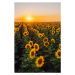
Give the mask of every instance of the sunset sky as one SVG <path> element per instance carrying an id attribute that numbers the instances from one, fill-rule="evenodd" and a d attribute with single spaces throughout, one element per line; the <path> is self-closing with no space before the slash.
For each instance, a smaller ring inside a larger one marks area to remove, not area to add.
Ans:
<path id="1" fill-rule="evenodd" d="M 15 9 L 14 14 L 15 18 L 14 16 L 15 19 L 15 22 L 46 22 L 57 21 L 61 21 L 61 4 L 59 3 L 52 3 L 48 2 L 50 3 L 15 3 Z"/>

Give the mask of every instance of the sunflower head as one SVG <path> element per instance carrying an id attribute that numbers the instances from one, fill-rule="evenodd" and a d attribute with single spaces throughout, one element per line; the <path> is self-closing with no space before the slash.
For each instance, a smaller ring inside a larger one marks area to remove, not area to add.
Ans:
<path id="1" fill-rule="evenodd" d="M 40 37 L 44 36 L 40 33 L 37 35 Z"/>
<path id="2" fill-rule="evenodd" d="M 19 28 L 16 28 L 16 31 L 19 31 Z"/>
<path id="3" fill-rule="evenodd" d="M 54 43 L 55 43 L 55 41 L 52 37 L 51 41 Z"/>
<path id="4" fill-rule="evenodd" d="M 52 27 L 48 26 L 49 29 L 52 29 L 50 28 Z"/>
<path id="5" fill-rule="evenodd" d="M 52 29 L 52 35 L 56 34 L 55 33 L 54 29 L 53 31 Z"/>
<path id="6" fill-rule="evenodd" d="M 44 46 L 47 47 L 49 44 L 49 42 L 44 42 Z"/>
<path id="7" fill-rule="evenodd" d="M 34 45 L 35 52 L 36 51 L 38 51 L 39 50 L 39 46 L 36 42 Z"/>
<path id="8" fill-rule="evenodd" d="M 54 25 L 52 28 L 53 32 L 55 29 Z"/>
<path id="9" fill-rule="evenodd" d="M 58 59 L 62 58 L 61 57 L 61 50 L 59 48 L 55 54 Z"/>
<path id="10" fill-rule="evenodd" d="M 31 59 L 33 59 L 35 57 L 35 53 L 36 53 L 34 49 L 31 49 L 29 53 Z"/>
<path id="11" fill-rule="evenodd" d="M 32 47 L 33 45 L 33 41 L 29 41 L 29 43 Z"/>
<path id="12" fill-rule="evenodd" d="M 48 42 L 48 38 L 46 36 L 43 40 L 43 42 Z"/>
<path id="13" fill-rule="evenodd" d="M 27 30 L 27 35 L 29 35 L 29 32 Z"/>
<path id="14" fill-rule="evenodd" d="M 31 45 L 30 44 L 26 44 L 25 47 L 26 49 L 30 49 L 31 47 Z"/>
<path id="15" fill-rule="evenodd" d="M 33 32 L 36 32 L 36 29 L 33 29 Z"/>
<path id="16" fill-rule="evenodd" d="M 24 32 L 23 35 L 26 36 L 27 34 L 27 32 Z"/>
<path id="17" fill-rule="evenodd" d="M 56 31 L 59 35 L 60 29 L 60 28 L 56 29 Z"/>
<path id="18" fill-rule="evenodd" d="M 43 56 L 39 56 L 36 60 L 36 66 L 38 67 L 42 67 L 44 63 L 44 57 Z"/>

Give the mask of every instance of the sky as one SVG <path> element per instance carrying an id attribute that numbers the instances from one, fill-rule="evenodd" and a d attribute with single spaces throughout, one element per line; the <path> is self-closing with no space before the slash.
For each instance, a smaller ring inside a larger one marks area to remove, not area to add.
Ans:
<path id="1" fill-rule="evenodd" d="M 15 3 L 15 7 L 14 11 L 15 9 L 14 14 L 15 18 L 14 16 L 15 22 L 48 22 L 57 21 L 61 21 L 61 3 L 56 3 L 58 2 L 54 3 L 49 2 L 47 3 L 25 3 L 27 2 L 21 3 L 17 2 Z"/>

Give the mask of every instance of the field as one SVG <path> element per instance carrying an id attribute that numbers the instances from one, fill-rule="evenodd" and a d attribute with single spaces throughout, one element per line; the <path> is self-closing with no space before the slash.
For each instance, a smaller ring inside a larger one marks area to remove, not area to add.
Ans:
<path id="1" fill-rule="evenodd" d="M 15 22 L 14 25 L 14 45 L 15 49 L 14 47 L 15 51 L 14 49 L 15 56 L 14 61 L 15 59 L 14 65 L 15 63 L 14 67 L 15 65 L 15 72 L 23 72 L 21 73 L 26 72 L 51 72 L 49 73 L 54 72 L 61 72 L 61 22 Z"/>

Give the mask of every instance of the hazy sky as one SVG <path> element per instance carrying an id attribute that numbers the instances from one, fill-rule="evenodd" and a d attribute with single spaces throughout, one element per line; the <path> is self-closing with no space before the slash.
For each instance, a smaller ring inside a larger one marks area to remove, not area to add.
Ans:
<path id="1" fill-rule="evenodd" d="M 27 21 L 26 17 L 28 16 L 29 17 L 33 18 L 32 21 L 35 21 L 33 22 L 38 21 L 61 21 L 61 4 L 56 2 L 57 3 L 53 3 L 47 2 L 49 3 L 15 3 L 15 21 Z"/>

